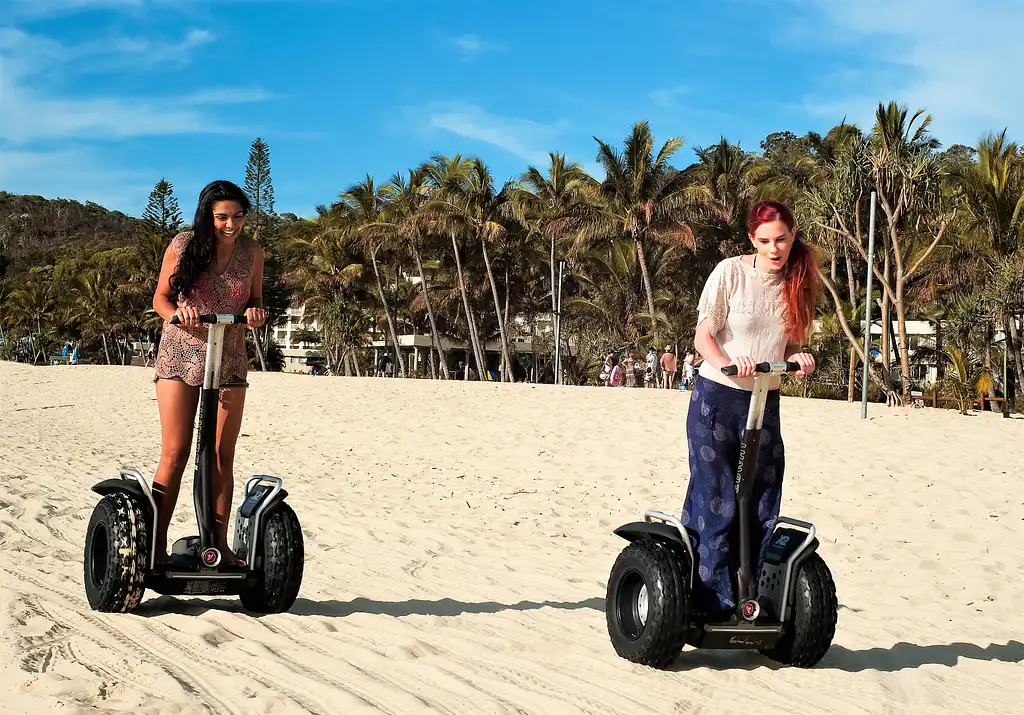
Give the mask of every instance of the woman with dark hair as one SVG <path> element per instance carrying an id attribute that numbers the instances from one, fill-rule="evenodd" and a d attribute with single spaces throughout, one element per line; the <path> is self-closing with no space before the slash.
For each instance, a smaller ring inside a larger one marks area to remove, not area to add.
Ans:
<path id="1" fill-rule="evenodd" d="M 241 188 L 228 181 L 212 181 L 200 194 L 192 231 L 180 232 L 166 249 L 152 307 L 165 320 L 156 361 L 156 390 L 162 433 L 161 458 L 154 477 L 154 497 L 158 511 L 156 542 L 158 561 L 166 562 L 167 533 L 185 467 L 190 455 L 193 427 L 205 366 L 207 329 L 198 322 L 200 314 L 246 314 L 250 329 L 265 323 L 262 294 L 263 250 L 242 231 L 251 204 Z M 245 399 L 247 368 L 244 326 L 228 326 L 225 330 L 220 376 L 220 405 L 217 416 L 216 444 L 212 485 L 215 504 L 217 545 L 227 565 L 242 565 L 230 549 L 227 538 L 233 486 L 233 460 Z M 174 315 L 180 319 L 180 325 L 169 324 Z"/>
<path id="2" fill-rule="evenodd" d="M 736 607 L 729 553 L 739 545 L 730 542 L 736 509 L 734 481 L 739 459 L 739 450 L 753 388 L 756 362 L 796 361 L 802 367 L 797 376 L 813 373 L 816 361 L 802 345 L 809 337 L 820 284 L 816 255 L 796 236 L 795 219 L 787 205 L 767 200 L 751 207 L 747 222 L 754 253 L 725 259 L 718 264 L 707 280 L 699 300 L 695 346 L 704 359 L 698 371 L 687 416 L 690 479 L 682 513 L 681 523 L 698 536 L 698 578 L 695 584 L 695 607 L 711 617 L 727 618 Z M 756 479 L 750 500 L 761 529 L 754 528 L 752 554 L 758 555 L 753 574 L 759 574 L 780 508 L 785 456 L 780 430 L 779 397 L 780 376 L 773 376 L 770 383 L 761 436 Z M 739 369 L 736 377 L 724 376 L 720 369 L 731 364 Z"/>

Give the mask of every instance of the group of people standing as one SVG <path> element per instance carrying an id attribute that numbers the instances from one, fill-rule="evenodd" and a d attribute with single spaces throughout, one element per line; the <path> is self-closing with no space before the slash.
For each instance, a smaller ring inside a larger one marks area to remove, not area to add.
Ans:
<path id="1" fill-rule="evenodd" d="M 674 389 L 678 379 L 685 390 L 692 386 L 695 375 L 696 357 L 693 350 L 687 350 L 681 366 L 672 346 L 668 344 L 660 354 L 657 346 L 651 346 L 644 361 L 635 360 L 632 354 L 628 354 L 621 362 L 617 354 L 611 352 L 607 355 L 599 375 L 599 385 L 611 387 L 637 387 L 641 385 L 646 388 Z"/>

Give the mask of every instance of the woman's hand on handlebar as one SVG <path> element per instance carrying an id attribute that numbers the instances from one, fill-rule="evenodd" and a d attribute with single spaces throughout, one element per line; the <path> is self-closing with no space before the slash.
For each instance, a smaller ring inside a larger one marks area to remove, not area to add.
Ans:
<path id="1" fill-rule="evenodd" d="M 250 328 L 254 328 L 262 326 L 265 322 L 266 318 L 265 310 L 261 308 L 252 307 L 246 309 L 245 314 Z"/>
<path id="2" fill-rule="evenodd" d="M 197 308 L 190 306 L 179 306 L 175 313 L 179 320 L 181 325 L 187 327 L 196 327 L 200 325 L 200 313 Z"/>
<path id="3" fill-rule="evenodd" d="M 798 363 L 801 369 L 792 374 L 798 376 L 804 376 L 812 374 L 816 368 L 816 364 L 813 354 L 802 352 L 788 356 L 787 361 L 792 361 Z"/>
<path id="4" fill-rule="evenodd" d="M 755 375 L 756 366 L 757 362 L 748 356 L 738 356 L 731 361 L 728 365 L 735 366 L 737 369 L 736 377 L 749 377 Z"/>

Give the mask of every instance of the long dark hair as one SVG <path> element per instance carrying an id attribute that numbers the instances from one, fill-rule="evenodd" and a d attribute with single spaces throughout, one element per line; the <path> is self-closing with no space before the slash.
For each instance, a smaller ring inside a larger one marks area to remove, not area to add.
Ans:
<path id="1" fill-rule="evenodd" d="M 242 207 L 243 214 L 248 214 L 251 207 L 250 202 L 244 191 L 232 182 L 224 180 L 218 180 L 210 183 L 201 191 L 193 223 L 192 236 L 179 258 L 178 265 L 169 282 L 172 289 L 181 297 L 188 297 L 194 289 L 199 276 L 214 260 L 216 242 L 214 232 L 213 205 L 220 201 L 235 201 Z"/>

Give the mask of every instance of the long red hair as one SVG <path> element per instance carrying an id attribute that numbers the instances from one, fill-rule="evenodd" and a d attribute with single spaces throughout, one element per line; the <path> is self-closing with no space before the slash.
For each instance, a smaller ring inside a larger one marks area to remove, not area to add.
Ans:
<path id="1" fill-rule="evenodd" d="M 802 343 L 809 337 L 821 286 L 817 258 L 812 248 L 796 236 L 792 244 L 788 259 L 783 269 L 784 283 L 783 292 L 786 308 L 787 335 L 793 343 Z M 759 225 L 781 219 L 791 232 L 795 225 L 794 215 L 787 205 L 774 201 L 763 201 L 751 207 L 747 221 L 749 233 L 752 238 Z"/>

